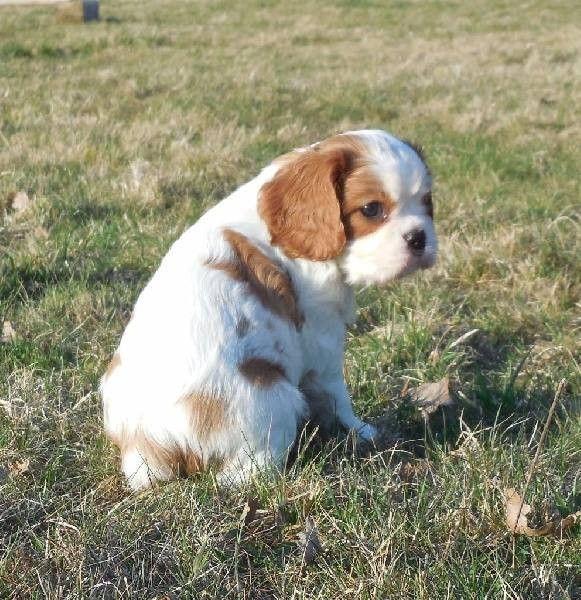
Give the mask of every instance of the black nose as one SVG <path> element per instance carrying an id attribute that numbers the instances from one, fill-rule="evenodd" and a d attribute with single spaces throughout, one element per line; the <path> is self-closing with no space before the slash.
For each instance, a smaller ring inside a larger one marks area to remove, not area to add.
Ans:
<path id="1" fill-rule="evenodd" d="M 425 249 L 426 241 L 426 235 L 423 229 L 416 229 L 407 233 L 403 236 L 409 247 L 415 255 L 421 255 Z"/>

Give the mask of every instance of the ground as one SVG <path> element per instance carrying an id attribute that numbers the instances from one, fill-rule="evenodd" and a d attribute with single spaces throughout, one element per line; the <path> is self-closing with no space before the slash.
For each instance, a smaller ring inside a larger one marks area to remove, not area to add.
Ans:
<path id="1" fill-rule="evenodd" d="M 0 595 L 4 598 L 579 598 L 581 539 L 578 524 L 562 534 L 541 538 L 513 535 L 506 526 L 503 491 L 510 486 L 522 492 L 532 467 L 526 498 L 541 521 L 554 514 L 566 515 L 580 509 L 579 312 L 579 166 L 581 162 L 581 27 L 572 2 L 307 0 L 185 1 L 101 2 L 102 22 L 89 25 L 57 23 L 54 6 L 0 7 L 0 327 Z M 442 251 L 437 267 L 393 286 L 358 290 L 358 320 L 348 335 L 346 375 L 358 413 L 380 424 L 385 437 L 378 448 L 362 448 L 345 438 L 303 440 L 300 453 L 288 473 L 276 479 L 263 477 L 241 489 L 219 489 L 212 474 L 170 484 L 138 496 L 130 495 L 118 471 L 118 454 L 104 436 L 97 386 L 139 293 L 172 241 L 199 215 L 280 153 L 339 131 L 379 126 L 423 145 L 435 179 L 434 201 Z M 448 377 L 454 405 L 425 421 L 406 390 Z M 531 464 L 560 381 L 564 381 L 537 462 Z M 315 527 L 322 549 L 304 551 L 305 523 Z"/>

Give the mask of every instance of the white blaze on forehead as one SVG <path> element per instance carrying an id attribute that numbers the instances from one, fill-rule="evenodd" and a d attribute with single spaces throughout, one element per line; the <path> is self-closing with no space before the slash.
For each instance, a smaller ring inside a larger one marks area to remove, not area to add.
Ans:
<path id="1" fill-rule="evenodd" d="M 368 152 L 368 159 L 376 177 L 395 204 L 386 221 L 376 231 L 350 241 L 340 263 L 348 284 L 384 283 L 404 276 L 420 268 L 426 268 L 433 265 L 437 254 L 437 242 L 433 222 L 421 200 L 431 188 L 431 176 L 425 162 L 410 145 L 384 132 L 377 130 L 366 130 L 358 132 L 350 132 L 362 141 Z M 424 230 L 426 237 L 426 245 L 422 255 L 418 256 L 411 252 L 404 235 L 416 229 Z"/>
<path id="2" fill-rule="evenodd" d="M 352 132 L 360 137 L 368 149 L 372 160 L 372 167 L 386 190 L 395 201 L 400 202 L 416 196 L 422 196 L 429 191 L 431 184 L 431 179 L 425 164 L 414 149 L 404 142 L 380 130 L 365 130 L 358 132 Z"/>

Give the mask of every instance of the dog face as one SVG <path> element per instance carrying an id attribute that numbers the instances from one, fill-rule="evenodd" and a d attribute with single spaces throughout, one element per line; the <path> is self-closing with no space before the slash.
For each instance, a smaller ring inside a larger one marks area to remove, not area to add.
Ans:
<path id="1" fill-rule="evenodd" d="M 382 131 L 365 131 L 335 136 L 308 148 L 284 156 L 279 159 L 280 166 L 273 179 L 264 185 L 260 194 L 258 209 L 270 232 L 272 244 L 279 246 L 290 258 L 303 258 L 316 261 L 337 260 L 342 268 L 348 283 L 384 283 L 434 264 L 437 252 L 437 242 L 434 228 L 430 173 L 418 149 Z"/>

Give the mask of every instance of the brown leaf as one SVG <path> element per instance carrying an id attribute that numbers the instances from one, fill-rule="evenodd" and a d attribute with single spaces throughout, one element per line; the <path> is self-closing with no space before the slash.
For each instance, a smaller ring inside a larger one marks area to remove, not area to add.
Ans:
<path id="1" fill-rule="evenodd" d="M 255 498 L 248 498 L 241 515 L 240 521 L 246 526 L 250 524 L 256 517 L 256 513 L 259 506 L 259 501 Z"/>
<path id="2" fill-rule="evenodd" d="M 48 232 L 45 228 L 41 226 L 37 226 L 34 230 L 33 232 L 34 236 L 37 240 L 41 240 L 43 241 L 47 240 L 49 236 Z"/>
<path id="3" fill-rule="evenodd" d="M 16 461 L 9 463 L 5 466 L 0 466 L 0 483 L 8 479 L 8 477 L 15 477 L 27 474 L 29 472 L 30 462 L 27 458 L 20 461 Z"/>
<path id="4" fill-rule="evenodd" d="M 506 514 L 506 521 L 508 529 L 515 534 L 520 534 L 532 537 L 538 537 L 550 535 L 560 535 L 570 528 L 577 522 L 581 520 L 581 511 L 572 514 L 567 517 L 554 519 L 537 528 L 529 528 L 527 516 L 531 511 L 531 506 L 525 503 L 521 496 L 512 488 L 510 488 L 504 491 Z"/>
<path id="5" fill-rule="evenodd" d="M 20 461 L 16 461 L 12 463 L 10 468 L 10 472 L 12 476 L 19 476 L 28 473 L 30 465 L 29 459 L 24 459 Z"/>
<path id="6" fill-rule="evenodd" d="M 323 547 L 318 536 L 318 532 L 313 519 L 310 516 L 306 518 L 305 531 L 298 534 L 299 542 L 303 555 L 303 560 L 305 564 L 310 564 L 315 561 L 316 556 L 324 551 Z"/>
<path id="7" fill-rule="evenodd" d="M 571 514 L 561 519 L 559 524 L 556 530 L 557 535 L 559 535 L 566 531 L 575 525 L 576 523 L 581 522 L 581 510 Z"/>
<path id="8" fill-rule="evenodd" d="M 413 481 L 426 474 L 429 468 L 429 464 L 427 460 L 418 460 L 420 461 L 408 462 L 404 462 L 400 467 L 400 476 L 403 482 L 408 483 Z"/>
<path id="9" fill-rule="evenodd" d="M 13 211 L 17 213 L 21 213 L 25 211 L 29 208 L 32 203 L 29 197 L 26 192 L 20 191 L 15 194 L 12 200 L 11 207 Z"/>
<path id="10" fill-rule="evenodd" d="M 438 408 L 446 406 L 451 406 L 455 403 L 449 391 L 449 379 L 445 378 L 437 382 L 425 383 L 410 390 L 411 399 L 416 406 L 423 412 L 426 417 L 435 412 Z"/>
<path id="11" fill-rule="evenodd" d="M 11 322 L 7 321 L 3 321 L 2 334 L 0 340 L 3 343 L 10 343 L 16 339 L 16 333 L 12 326 Z"/>
<path id="12" fill-rule="evenodd" d="M 437 364 L 440 358 L 440 353 L 437 349 L 433 349 L 430 353 L 428 357 L 428 361 L 433 365 Z"/>

